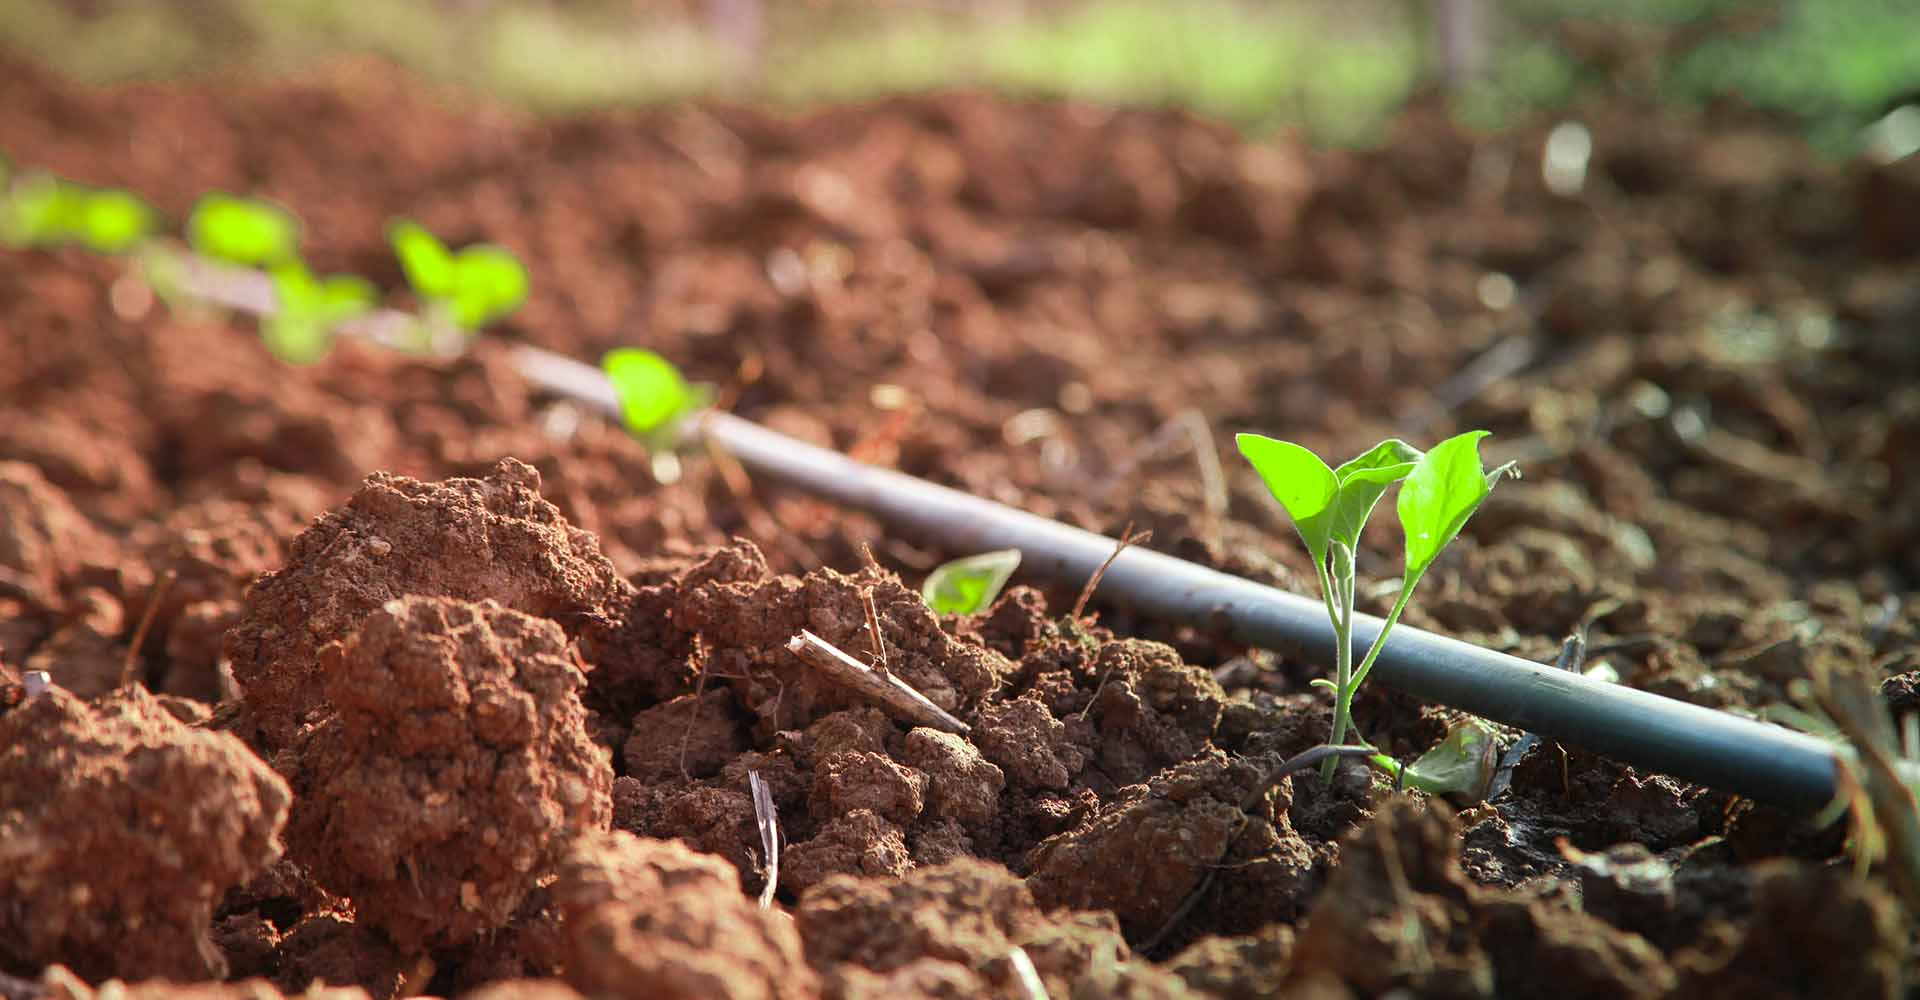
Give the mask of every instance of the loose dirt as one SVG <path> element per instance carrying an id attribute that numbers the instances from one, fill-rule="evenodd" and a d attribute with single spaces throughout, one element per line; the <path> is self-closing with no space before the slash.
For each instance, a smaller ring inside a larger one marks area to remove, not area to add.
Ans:
<path id="1" fill-rule="evenodd" d="M 313 265 L 403 285 L 380 233 L 403 213 L 451 239 L 502 242 L 533 267 L 528 306 L 460 359 L 428 363 L 349 343 L 311 369 L 278 366 L 235 319 L 164 310 L 83 253 L 0 251 L 0 911 L 0 993 L 104 998 L 106 979 L 176 981 L 131 994 L 270 998 L 330 982 L 337 996 L 930 997 L 1018 995 L 1025 962 L 1053 996 L 1893 995 L 1909 956 L 1901 914 L 1879 882 L 1851 877 L 1839 832 L 1545 742 L 1494 803 L 1415 801 L 1344 770 L 1331 787 L 1299 774 L 1266 789 L 1265 768 L 1325 738 L 1328 708 L 1305 684 L 1324 669 L 1116 613 L 1069 619 L 1075 589 L 1016 587 L 981 616 L 940 618 L 916 594 L 943 553 L 695 451 L 665 484 L 638 443 L 516 378 L 502 345 L 526 341 L 588 359 L 622 343 L 652 347 L 717 385 L 734 411 L 799 438 L 1110 534 L 1148 528 L 1153 548 L 1305 593 L 1313 572 L 1255 478 L 1229 460 L 1224 492 L 1209 492 L 1200 454 L 1256 429 L 1348 454 L 1391 432 L 1424 442 L 1469 426 L 1493 429 L 1490 454 L 1522 462 L 1424 584 L 1409 623 L 1541 660 L 1577 627 L 1622 682 L 1710 706 L 1759 711 L 1817 664 L 1868 670 L 1910 701 L 1920 663 L 1920 369 L 1919 160 L 1881 167 L 1821 161 L 1777 122 L 1730 104 L 1694 114 L 1614 98 L 1569 110 L 1596 138 L 1583 192 L 1556 196 L 1540 178 L 1546 121 L 1481 136 L 1416 103 L 1380 149 L 1336 152 L 1248 138 L 1183 114 L 951 93 L 794 115 L 712 104 L 544 121 L 431 91 L 378 63 L 348 63 L 287 83 L 84 89 L 0 60 L 0 146 L 18 163 L 141 192 L 176 219 L 211 188 L 271 196 L 299 213 Z M 785 652 L 800 628 L 868 659 L 870 596 L 891 670 L 972 727 L 960 736 L 898 721 Z M 1401 757 L 1437 743 L 1455 714 L 1376 688 L 1355 705 L 1363 733 Z M 747 773 L 766 780 L 784 838 L 772 910 L 753 901 L 769 878 Z M 1384 612 L 1399 541 L 1384 529 L 1360 553 L 1363 605 Z M 1481 385 L 1458 375 L 1494 350 L 1525 361 Z M 48 670 L 61 690 L 24 702 L 22 670 Z"/>

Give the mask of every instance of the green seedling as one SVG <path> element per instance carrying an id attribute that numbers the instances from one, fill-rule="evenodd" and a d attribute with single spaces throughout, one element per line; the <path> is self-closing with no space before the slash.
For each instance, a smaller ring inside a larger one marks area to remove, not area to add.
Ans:
<path id="1" fill-rule="evenodd" d="M 15 246 L 44 246 L 78 244 L 100 253 L 116 254 L 126 252 L 144 240 L 154 230 L 156 215 L 145 202 L 128 192 L 115 189 L 96 189 L 43 174 L 24 179 L 0 200 L 0 240 Z"/>
<path id="2" fill-rule="evenodd" d="M 526 269 L 510 251 L 493 244 L 475 244 L 454 253 L 429 231 L 414 222 L 402 219 L 389 225 L 389 239 L 411 286 L 424 302 L 458 328 L 471 333 L 510 314 L 525 301 L 530 286 Z"/>
<path id="3" fill-rule="evenodd" d="M 1485 798 L 1500 763 L 1501 751 L 1498 730 L 1491 724 L 1475 717 L 1453 723 L 1443 741 L 1407 766 L 1381 753 L 1366 758 L 1369 763 L 1395 779 L 1399 784 L 1432 794 L 1460 796 L 1472 800 Z"/>
<path id="4" fill-rule="evenodd" d="M 623 422 L 629 431 L 655 452 L 670 452 L 678 442 L 681 423 L 688 417 L 709 405 L 712 398 L 711 386 L 688 383 L 677 367 L 655 352 L 636 348 L 618 348 L 603 357 L 602 369 L 612 384 L 621 409 Z"/>
<path id="5" fill-rule="evenodd" d="M 1353 696 L 1364 681 L 1423 575 L 1482 503 L 1496 481 L 1512 470 L 1512 463 L 1485 473 L 1477 450 L 1487 431 L 1472 431 L 1450 438 L 1424 453 L 1397 439 L 1386 439 L 1337 468 L 1331 468 L 1306 447 L 1256 434 L 1238 434 L 1236 444 L 1289 516 L 1313 560 L 1323 600 L 1336 640 L 1335 677 L 1313 682 L 1333 692 L 1335 708 L 1330 744 L 1341 745 L 1347 741 Z M 1399 482 L 1397 509 L 1404 536 L 1405 559 L 1399 593 L 1377 637 L 1356 669 L 1351 642 L 1355 600 L 1355 557 L 1363 530 L 1381 496 Z M 1335 762 L 1330 759 L 1322 770 L 1330 782 Z"/>
<path id="6" fill-rule="evenodd" d="M 1005 549 L 962 558 L 940 565 L 929 575 L 922 589 L 923 598 L 934 611 L 941 614 L 972 614 L 991 606 L 1020 564 L 1021 552 L 1017 549 Z"/>
<path id="7" fill-rule="evenodd" d="M 322 359 L 330 349 L 334 331 L 341 324 L 372 309 L 377 293 L 370 281 L 346 274 L 317 279 L 305 265 L 297 260 L 274 267 L 270 273 L 276 300 L 274 310 L 261 319 L 261 336 L 268 349 L 279 359 L 292 364 L 309 365 Z"/>
<path id="8" fill-rule="evenodd" d="M 187 224 L 188 242 L 201 255 L 241 266 L 271 269 L 297 260 L 300 235 L 298 220 L 286 210 L 265 200 L 240 198 L 217 192 L 203 196 L 192 211 Z"/>

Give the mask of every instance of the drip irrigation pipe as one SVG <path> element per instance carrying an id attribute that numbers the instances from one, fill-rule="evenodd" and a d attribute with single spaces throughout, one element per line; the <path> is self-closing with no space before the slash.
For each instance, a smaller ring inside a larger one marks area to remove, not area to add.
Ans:
<path id="1" fill-rule="evenodd" d="M 1372 676 L 1406 693 L 1591 751 L 1634 766 L 1794 810 L 1813 811 L 1828 805 L 1836 795 L 1836 753 L 1830 746 L 1806 734 L 1573 673 L 1400 624 L 1378 657 Z M 708 411 L 689 421 L 687 433 L 726 450 L 751 472 L 867 512 L 900 531 L 960 553 L 1017 547 L 1022 553 L 1021 569 L 1062 581 L 1084 581 L 1115 552 L 1116 540 L 889 470 L 872 467 L 719 411 Z M 1116 557 L 1100 582 L 1103 597 L 1160 620 L 1200 627 L 1310 662 L 1333 662 L 1335 641 L 1321 602 L 1134 546 Z M 534 385 L 619 419 L 620 406 L 612 386 L 597 368 L 537 349 L 516 348 L 515 365 Z M 1352 640 L 1362 648 L 1369 647 L 1383 623 L 1376 617 L 1356 614 Z"/>

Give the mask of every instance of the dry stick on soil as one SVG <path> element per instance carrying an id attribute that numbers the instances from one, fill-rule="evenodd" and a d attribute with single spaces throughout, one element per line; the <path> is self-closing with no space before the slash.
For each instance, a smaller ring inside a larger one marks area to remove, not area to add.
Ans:
<path id="1" fill-rule="evenodd" d="M 772 800 L 770 789 L 757 770 L 748 770 L 748 776 L 757 824 L 762 843 L 766 872 L 766 882 L 759 897 L 759 906 L 764 909 L 771 907 L 778 884 L 779 875 L 780 833 L 776 808 Z"/>
<path id="2" fill-rule="evenodd" d="M 1129 521 L 1119 541 L 1107 559 L 1096 569 L 1082 589 L 1070 614 L 1072 620 L 1077 621 L 1082 618 L 1085 608 L 1097 589 L 1099 582 L 1113 563 L 1127 547 L 1151 540 L 1151 531 L 1143 531 L 1136 535 L 1132 532 L 1133 522 Z"/>
<path id="3" fill-rule="evenodd" d="M 145 609 L 133 635 L 123 662 L 119 683 L 120 688 L 131 685 L 140 649 L 155 618 L 159 607 L 169 589 L 177 577 L 177 571 L 169 569 L 159 580 L 151 592 Z"/>
<path id="4" fill-rule="evenodd" d="M 1100 580 L 1112 564 L 1127 547 L 1147 541 L 1151 538 L 1151 532 L 1147 531 L 1134 535 L 1132 522 L 1128 522 L 1120 540 L 1106 560 L 1096 569 L 1080 593 L 1069 618 L 1076 623 L 1080 621 L 1086 605 L 1094 594 Z M 1088 702 L 1079 713 L 1082 718 L 1086 717 L 1103 689 L 1112 669 L 1111 664 L 1106 672 L 1102 673 Z"/>
<path id="5" fill-rule="evenodd" d="M 862 588 L 861 595 L 867 624 L 873 648 L 873 669 L 883 676 L 891 676 L 888 664 L 884 639 L 881 632 L 878 614 L 871 587 Z"/>
<path id="6" fill-rule="evenodd" d="M 1008 957 L 1016 981 L 1020 986 L 1027 1000 L 1050 1000 L 1049 995 L 1030 957 L 1021 946 L 1015 945 L 1010 950 Z"/>
<path id="7" fill-rule="evenodd" d="M 867 666 L 808 630 L 803 630 L 788 642 L 787 650 L 834 681 L 859 692 L 889 708 L 895 713 L 915 723 L 962 735 L 971 732 L 969 726 L 932 702 L 897 675 L 881 673 Z"/>
<path id="8" fill-rule="evenodd" d="M 697 722 L 699 710 L 707 678 L 707 658 L 704 643 L 701 636 L 697 634 L 693 637 L 691 660 L 699 664 L 696 690 L 689 705 L 689 719 L 680 744 L 677 761 L 682 778 L 691 780 L 685 761 L 692 733 Z"/>

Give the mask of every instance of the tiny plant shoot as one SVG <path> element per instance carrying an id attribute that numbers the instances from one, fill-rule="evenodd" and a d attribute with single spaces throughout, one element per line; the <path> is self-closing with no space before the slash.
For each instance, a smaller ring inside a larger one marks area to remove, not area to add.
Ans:
<path id="1" fill-rule="evenodd" d="M 623 421 L 630 433 L 647 444 L 650 451 L 671 452 L 678 439 L 680 422 L 711 403 L 712 393 L 710 386 L 689 384 L 677 367 L 655 352 L 637 348 L 618 348 L 603 357 L 602 369 L 612 384 L 620 404 Z"/>
<path id="2" fill-rule="evenodd" d="M 958 559 L 939 566 L 929 575 L 922 589 L 923 598 L 935 612 L 942 614 L 972 614 L 989 607 L 998 596 L 1021 562 L 1021 552 L 1017 548 L 993 551 Z"/>
<path id="3" fill-rule="evenodd" d="M 321 361 L 331 347 L 333 332 L 339 325 L 372 309 L 378 292 L 365 278 L 341 274 L 322 279 L 315 277 L 304 263 L 297 260 L 277 265 L 269 271 L 276 299 L 274 311 L 261 319 L 261 335 L 266 346 L 278 359 L 297 366 Z"/>
<path id="4" fill-rule="evenodd" d="M 492 244 L 474 244 L 454 253 L 424 227 L 403 218 L 389 225 L 388 238 L 414 291 L 433 310 L 462 331 L 473 332 L 512 313 L 525 301 L 530 286 L 526 269 L 508 249 Z"/>
<path id="5" fill-rule="evenodd" d="M 43 174 L 24 177 L 0 198 L 0 242 L 20 247 L 78 244 L 100 253 L 116 254 L 128 251 L 154 231 L 156 214 L 145 202 L 128 192 L 115 189 L 96 189 Z"/>
<path id="6" fill-rule="evenodd" d="M 1336 640 L 1335 677 L 1313 682 L 1331 690 L 1336 701 L 1330 744 L 1346 743 L 1354 694 L 1366 678 L 1422 576 L 1484 500 L 1497 480 L 1513 470 L 1511 462 L 1489 473 L 1483 470 L 1477 444 L 1487 431 L 1470 431 L 1445 440 L 1424 454 L 1399 439 L 1386 439 L 1335 469 L 1300 445 L 1255 434 L 1239 434 L 1235 443 L 1288 514 L 1314 562 L 1322 597 Z M 1355 557 L 1363 529 L 1380 497 L 1395 483 L 1400 483 L 1397 509 L 1405 540 L 1405 561 L 1399 594 L 1371 647 L 1355 668 L 1351 641 L 1355 599 Z M 1322 774 L 1330 780 L 1335 762 L 1330 759 Z"/>
<path id="7" fill-rule="evenodd" d="M 200 255 L 240 266 L 271 269 L 297 260 L 300 237 L 299 225 L 294 216 L 284 209 L 264 200 L 239 198 L 215 191 L 199 199 L 187 221 L 188 242 Z"/>

